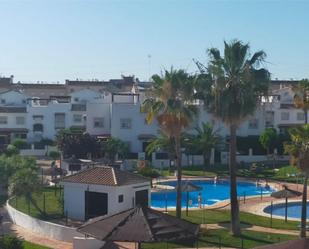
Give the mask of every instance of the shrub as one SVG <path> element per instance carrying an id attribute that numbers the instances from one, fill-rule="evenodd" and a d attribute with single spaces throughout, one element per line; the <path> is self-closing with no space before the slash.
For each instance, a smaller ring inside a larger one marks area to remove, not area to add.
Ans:
<path id="1" fill-rule="evenodd" d="M 54 160 L 56 160 L 60 158 L 60 152 L 56 151 L 50 151 L 49 153 L 49 157 L 50 157 Z"/>
<path id="2" fill-rule="evenodd" d="M 27 142 L 25 140 L 21 139 L 15 139 L 11 144 L 17 148 L 18 149 L 22 149 L 26 147 L 27 146 Z"/>
<path id="3" fill-rule="evenodd" d="M 23 242 L 18 238 L 13 236 L 7 235 L 6 235 L 0 238 L 0 248 L 3 249 L 24 249 Z"/>
<path id="4" fill-rule="evenodd" d="M 10 144 L 9 144 L 6 149 L 5 152 L 6 155 L 9 156 L 16 155 L 20 152 L 19 151 L 14 145 Z"/>
<path id="5" fill-rule="evenodd" d="M 143 176 L 152 178 L 156 178 L 160 176 L 159 172 L 156 170 L 148 166 L 144 167 L 138 170 L 138 173 L 142 175 Z"/>

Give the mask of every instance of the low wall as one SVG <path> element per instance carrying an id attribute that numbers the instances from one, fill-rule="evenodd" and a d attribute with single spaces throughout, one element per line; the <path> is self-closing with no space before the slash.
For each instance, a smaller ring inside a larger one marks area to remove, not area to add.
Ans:
<path id="1" fill-rule="evenodd" d="M 20 151 L 20 155 L 25 156 L 44 156 L 48 155 L 51 151 L 57 151 L 57 147 L 55 146 L 45 146 L 44 148 L 40 149 L 35 149 L 34 145 L 32 144 L 30 149 L 21 149 Z"/>
<path id="2" fill-rule="evenodd" d="M 24 228 L 32 231 L 32 232 L 40 234 L 44 236 L 52 238 L 57 240 L 69 242 L 73 242 L 74 237 L 83 237 L 82 233 L 77 232 L 75 228 L 68 227 L 53 223 L 37 219 L 30 216 L 17 210 L 10 206 L 9 201 L 7 201 L 6 206 L 9 215 L 13 223 Z"/>

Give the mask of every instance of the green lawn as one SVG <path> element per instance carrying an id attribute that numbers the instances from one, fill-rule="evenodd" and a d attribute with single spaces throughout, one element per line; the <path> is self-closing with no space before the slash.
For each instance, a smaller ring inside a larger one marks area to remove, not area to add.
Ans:
<path id="1" fill-rule="evenodd" d="M 46 215 L 42 215 L 33 205 L 30 205 L 30 215 L 34 217 L 47 220 L 52 219 L 59 218 L 63 218 L 62 209 L 61 198 L 58 191 L 56 196 L 53 188 L 45 188 L 44 191 L 46 198 Z M 206 209 L 203 215 L 202 210 L 195 210 L 189 211 L 189 215 L 187 218 L 184 211 L 182 217 L 192 222 L 200 224 L 204 222 L 208 224 L 219 223 L 228 223 L 230 219 L 230 210 L 208 210 Z M 245 224 L 261 226 L 266 227 L 270 227 L 270 218 L 243 212 L 241 212 L 240 215 L 241 222 Z M 272 226 L 273 228 L 284 229 L 290 229 L 295 230 L 299 224 L 299 222 L 292 221 L 284 222 L 284 220 L 277 219 L 273 219 Z M 17 198 L 17 209 L 25 213 L 28 213 L 28 202 L 22 197 Z M 33 195 L 36 202 L 40 209 L 43 210 L 43 193 Z M 10 200 L 10 204 L 16 207 L 16 202 L 15 198 Z M 175 212 L 169 212 L 173 215 L 175 215 Z M 205 219 L 204 220 L 202 216 L 205 215 Z"/>
<path id="2" fill-rule="evenodd" d="M 189 216 L 185 216 L 185 212 L 182 213 L 182 218 L 198 224 L 203 224 L 205 221 L 205 224 L 224 223 L 229 223 L 230 217 L 230 210 L 206 210 L 205 208 L 204 215 L 202 210 L 195 210 L 189 211 Z M 253 225 L 265 227 L 270 227 L 270 218 L 256 215 L 250 213 L 240 212 L 240 217 L 241 223 L 249 225 Z M 272 224 L 272 228 L 283 229 L 293 230 L 297 230 L 297 226 L 301 223 L 294 221 L 289 221 L 285 224 L 284 220 L 277 219 L 273 219 Z M 175 215 L 175 212 L 170 212 L 170 214 Z"/>
<path id="3" fill-rule="evenodd" d="M 299 171 L 296 167 L 292 166 L 282 166 L 284 167 L 279 167 L 277 171 L 276 171 L 270 167 L 261 167 L 256 171 L 250 171 L 247 167 L 239 168 L 237 174 L 240 177 L 271 179 L 275 180 L 291 182 L 297 182 L 297 177 L 291 175 L 299 173 Z M 225 177 L 229 176 L 229 171 L 228 166 L 221 165 L 223 166 L 215 166 L 204 171 L 204 168 L 201 166 L 183 167 L 183 175 L 192 176 L 202 177 L 206 176 L 207 177 L 211 177 L 218 176 Z M 174 174 L 167 170 L 163 170 L 160 172 L 164 176 L 170 176 Z M 290 175 L 288 178 L 288 174 Z"/>
<path id="4" fill-rule="evenodd" d="M 274 234 L 264 233 L 252 231 L 243 231 L 241 237 L 235 237 L 230 234 L 228 230 L 224 229 L 220 229 L 216 230 L 205 230 L 200 233 L 198 245 L 200 247 L 215 246 L 219 247 L 219 245 L 226 247 L 234 247 L 241 248 L 242 242 L 243 239 L 243 248 L 252 248 L 258 246 L 269 244 L 277 243 L 283 241 L 295 239 L 298 237 L 294 236 L 278 234 Z M 144 243 L 142 246 L 143 249 L 157 249 L 174 248 L 178 248 L 191 247 L 196 248 L 196 244 L 193 242 L 180 242 L 176 243 L 159 243 Z"/>
<path id="5" fill-rule="evenodd" d="M 25 249 L 51 249 L 51 248 L 35 244 L 25 241 L 23 242 L 24 248 Z"/>
<path id="6" fill-rule="evenodd" d="M 62 198 L 58 189 L 57 193 L 53 187 L 50 187 L 48 188 L 43 188 L 45 189 L 41 193 L 37 193 L 33 194 L 33 198 L 35 201 L 37 205 L 42 212 L 40 212 L 31 202 L 30 205 L 30 214 L 29 212 L 29 208 L 28 201 L 23 197 L 15 197 L 10 200 L 10 204 L 17 209 L 27 214 L 29 214 L 34 217 L 46 220 L 61 218 L 63 217 Z M 45 195 L 45 215 L 44 212 L 44 193 Z"/>

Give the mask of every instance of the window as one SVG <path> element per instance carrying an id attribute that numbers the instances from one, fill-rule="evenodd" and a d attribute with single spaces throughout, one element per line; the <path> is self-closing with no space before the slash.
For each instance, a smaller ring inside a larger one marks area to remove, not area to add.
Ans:
<path id="1" fill-rule="evenodd" d="M 55 129 L 60 129 L 65 128 L 65 114 L 63 113 L 55 113 Z"/>
<path id="2" fill-rule="evenodd" d="M 251 129 L 257 129 L 258 127 L 258 119 L 251 119 L 250 121 L 249 119 L 248 128 Z"/>
<path id="3" fill-rule="evenodd" d="M 0 124 L 7 124 L 8 122 L 7 117 L 5 116 L 0 116 Z"/>
<path id="4" fill-rule="evenodd" d="M 118 202 L 121 203 L 124 201 L 124 195 L 118 195 Z"/>
<path id="5" fill-rule="evenodd" d="M 302 122 L 305 118 L 305 116 L 303 112 L 298 112 L 297 115 L 297 120 L 302 120 Z"/>
<path id="6" fill-rule="evenodd" d="M 42 115 L 33 115 L 33 120 L 39 120 L 37 119 L 42 120 L 44 119 L 44 116 Z"/>
<path id="7" fill-rule="evenodd" d="M 16 124 L 19 125 L 24 125 L 25 123 L 25 117 L 16 117 Z"/>
<path id="8" fill-rule="evenodd" d="M 78 96 L 77 98 L 76 96 L 74 99 L 75 102 L 78 102 L 79 100 Z"/>
<path id="9" fill-rule="evenodd" d="M 96 117 L 98 118 L 94 118 L 93 124 L 95 128 L 100 128 L 104 127 L 104 118 L 100 118 Z"/>
<path id="10" fill-rule="evenodd" d="M 1 99 L 1 104 L 5 104 L 6 102 L 6 100 L 5 99 Z"/>
<path id="11" fill-rule="evenodd" d="M 73 122 L 77 123 L 81 123 L 82 121 L 82 115 L 80 114 L 74 114 L 73 117 Z"/>
<path id="12" fill-rule="evenodd" d="M 26 104 L 27 101 L 25 99 L 21 101 L 23 102 L 21 103 Z"/>
<path id="13" fill-rule="evenodd" d="M 34 124 L 33 127 L 33 132 L 43 132 L 43 125 L 41 124 Z"/>
<path id="14" fill-rule="evenodd" d="M 289 112 L 281 112 L 281 120 L 289 120 Z"/>
<path id="15" fill-rule="evenodd" d="M 120 119 L 120 128 L 123 129 L 131 129 L 131 119 L 129 118 L 123 118 L 125 119 Z"/>

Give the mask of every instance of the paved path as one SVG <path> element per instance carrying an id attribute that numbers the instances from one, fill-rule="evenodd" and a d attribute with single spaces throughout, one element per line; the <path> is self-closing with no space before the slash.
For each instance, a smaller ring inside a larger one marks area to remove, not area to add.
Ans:
<path id="1" fill-rule="evenodd" d="M 253 231 L 269 233 L 278 234 L 283 234 L 296 236 L 299 235 L 299 231 L 295 230 L 276 229 L 272 228 L 258 226 L 252 225 L 248 225 L 242 224 L 242 230 L 246 230 Z M 214 229 L 229 229 L 229 225 L 227 224 L 202 224 L 201 227 L 207 229 L 211 230 Z"/>

